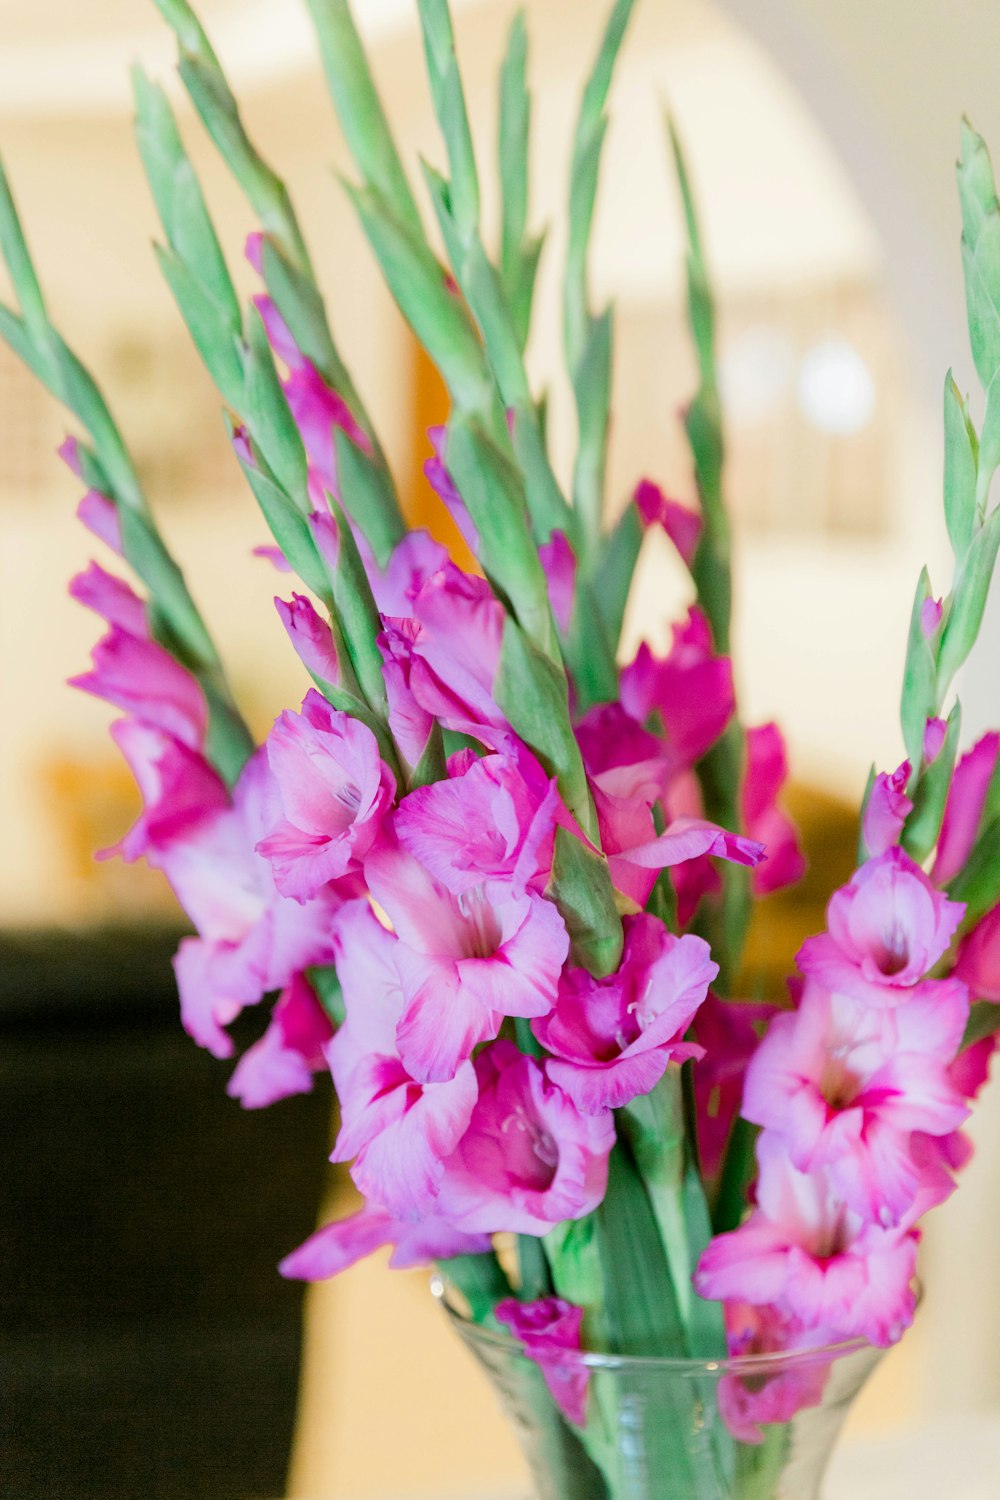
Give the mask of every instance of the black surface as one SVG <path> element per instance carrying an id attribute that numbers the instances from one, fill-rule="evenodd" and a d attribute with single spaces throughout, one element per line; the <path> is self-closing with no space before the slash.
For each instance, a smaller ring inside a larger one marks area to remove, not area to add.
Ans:
<path id="1" fill-rule="evenodd" d="M 291 1439 L 300 1348 L 301 1288 L 278 1277 L 275 1262 L 314 1228 L 327 1166 L 330 1090 L 321 1078 L 314 1094 L 251 1113 L 224 1095 L 228 1068 L 201 1051 L 181 1032 L 169 960 L 177 934 L 121 932 L 99 937 L 0 937 L 0 1496 L 26 1500 L 235 1500 L 282 1494 Z M 258 1034 L 265 1016 L 251 1011 L 235 1029 L 242 1046 Z"/>

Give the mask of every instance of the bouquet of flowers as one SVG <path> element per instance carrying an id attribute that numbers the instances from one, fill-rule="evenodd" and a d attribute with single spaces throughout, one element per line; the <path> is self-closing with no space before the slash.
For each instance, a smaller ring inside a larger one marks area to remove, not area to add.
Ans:
<path id="1" fill-rule="evenodd" d="M 912 608 L 901 702 L 903 764 L 872 774 L 862 804 L 857 872 L 829 898 L 826 929 L 803 944 L 784 1007 L 742 1001 L 737 976 L 753 903 L 802 875 L 795 831 L 777 801 L 787 770 L 779 728 L 741 723 L 730 658 L 730 549 L 710 291 L 681 147 L 672 139 L 688 229 L 687 291 L 700 383 L 685 413 L 699 504 L 681 505 L 645 479 L 612 524 L 604 509 L 613 319 L 590 305 L 587 264 L 609 85 L 633 0 L 617 0 L 582 100 L 572 155 L 562 312 L 578 439 L 569 495 L 554 472 L 524 357 L 542 241 L 528 227 L 526 29 L 516 18 L 502 72 L 498 123 L 503 220 L 498 247 L 482 239 L 477 170 L 446 0 L 417 0 L 447 173 L 422 166 L 447 266 L 429 240 L 345 0 L 309 0 L 329 84 L 358 176 L 347 188 L 393 297 L 446 382 L 452 407 L 425 471 L 476 560 L 464 570 L 426 532 L 407 529 L 380 440 L 336 344 L 287 190 L 250 141 L 221 67 L 187 0 L 156 0 L 179 42 L 181 80 L 248 202 L 258 295 L 242 307 L 164 92 L 136 72 L 137 139 L 163 230 L 160 267 L 222 399 L 233 449 L 273 535 L 272 562 L 299 582 L 276 612 L 314 687 L 254 746 L 203 621 L 158 530 L 124 441 L 93 379 L 51 323 L 5 180 L 0 178 L 0 239 L 19 307 L 0 310 L 0 332 L 80 424 L 61 452 L 86 489 L 79 519 L 141 582 L 141 593 L 95 561 L 70 587 L 108 625 L 78 686 L 124 711 L 111 732 L 142 790 L 143 812 L 112 853 L 162 869 L 195 929 L 175 958 L 183 1027 L 219 1059 L 233 1055 L 227 1027 L 246 1006 L 269 1006 L 267 1029 L 235 1064 L 228 1091 L 251 1108 L 309 1089 L 316 1070 L 330 1069 L 341 1113 L 333 1160 L 348 1164 L 364 1206 L 288 1254 L 285 1276 L 326 1278 L 388 1244 L 395 1267 L 436 1262 L 454 1319 L 487 1364 L 511 1360 L 501 1385 L 529 1419 L 544 1494 L 574 1499 L 791 1494 L 797 1414 L 820 1403 L 837 1357 L 894 1343 L 912 1321 L 919 1219 L 949 1195 L 969 1148 L 961 1132 L 1000 1027 L 1000 734 L 988 734 L 962 756 L 953 681 L 976 639 L 1000 538 L 988 491 L 1000 454 L 1000 210 L 984 143 L 966 126 L 958 175 L 972 351 L 987 398 L 980 432 L 951 376 L 945 384 L 945 516 L 956 563 L 950 592 L 937 598 L 925 571 Z M 664 530 L 690 572 L 693 603 L 666 653 L 618 661 L 622 619 L 643 535 Z M 658 1360 L 699 1373 L 668 1404 L 625 1387 L 629 1360 L 646 1373 Z"/>

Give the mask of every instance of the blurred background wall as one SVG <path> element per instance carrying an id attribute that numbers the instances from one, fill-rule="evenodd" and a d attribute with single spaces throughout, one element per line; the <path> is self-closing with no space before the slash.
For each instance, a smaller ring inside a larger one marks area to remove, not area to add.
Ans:
<path id="1" fill-rule="evenodd" d="M 912 586 L 925 561 L 940 592 L 948 585 L 948 557 L 940 512 L 940 387 L 948 364 L 969 385 L 952 168 L 962 110 L 1000 150 L 1000 11 L 986 0 L 822 4 L 816 0 L 642 0 L 615 86 L 594 254 L 594 293 L 618 304 L 611 505 L 620 505 L 647 472 L 688 500 L 693 488 L 677 416 L 693 381 L 681 306 L 682 231 L 660 123 L 668 103 L 687 143 L 721 306 L 720 354 L 731 449 L 729 484 L 737 537 L 737 670 L 746 718 L 785 724 L 802 809 L 839 808 L 842 834 L 872 760 L 890 768 L 901 758 L 896 703 Z M 143 466 L 162 524 L 223 647 L 237 692 L 258 731 L 306 685 L 270 607 L 276 576 L 250 550 L 266 536 L 225 441 L 216 402 L 157 274 L 149 243 L 155 220 L 131 138 L 127 66 L 136 57 L 165 79 L 171 51 L 153 8 L 125 0 L 0 0 L 0 141 L 58 323 L 97 371 Z M 0 350 L 0 692 L 2 696 L 0 929 L 77 927 L 169 915 L 170 899 L 151 872 L 91 861 L 91 849 L 114 840 L 135 809 L 128 778 L 106 738 L 107 710 L 61 685 L 84 665 L 95 630 L 64 589 L 93 546 L 71 517 L 78 487 L 54 457 L 62 417 L 9 356 Z M 518 1464 L 498 1424 L 482 1437 L 489 1398 L 435 1320 L 419 1278 L 386 1279 L 373 1265 L 314 1296 L 294 1488 L 298 1496 L 444 1492 L 431 1437 L 441 1429 L 464 1434 L 453 1464 L 454 1495 L 503 1486 Z M 411 504 L 421 507 L 422 428 L 440 396 L 382 288 L 330 168 L 348 166 L 315 59 L 304 9 L 285 0 L 202 0 L 198 8 L 242 98 L 250 131 L 291 186 L 323 280 L 334 325 Z M 1000 1105 L 987 1095 L 974 1128 L 981 1148 L 963 1190 L 929 1226 L 924 1266 L 929 1289 L 918 1329 L 889 1359 L 861 1422 L 916 1423 L 940 1408 L 1000 1404 L 1000 1287 L 989 1248 L 1000 1225 Z M 552 226 L 530 359 L 538 384 L 550 386 L 557 461 L 565 468 L 573 428 L 560 359 L 557 288 L 569 143 L 580 82 L 598 37 L 606 0 L 528 0 L 535 98 L 533 219 Z M 439 157 L 410 0 L 356 0 L 391 115 L 409 155 Z M 496 74 L 513 5 L 505 0 L 457 0 L 459 43 L 483 165 L 492 161 Z M 661 642 L 687 595 L 666 544 L 645 554 L 628 634 Z M 234 266 L 251 225 L 242 201 L 182 104 L 185 133 Z M 994 610 L 962 690 L 969 733 L 1000 719 L 1000 611 Z M 390 1344 L 398 1382 L 379 1368 Z M 498 206 L 486 191 L 487 227 Z"/>

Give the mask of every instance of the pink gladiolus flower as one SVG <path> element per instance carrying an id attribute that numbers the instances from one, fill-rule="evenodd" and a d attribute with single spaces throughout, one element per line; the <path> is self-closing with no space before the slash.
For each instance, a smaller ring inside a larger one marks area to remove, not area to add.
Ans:
<path id="1" fill-rule="evenodd" d="M 467 1128 L 478 1093 L 472 1062 L 463 1062 L 449 1082 L 420 1084 L 408 1073 L 399 1056 L 395 1033 L 405 1004 L 396 963 L 399 940 L 382 927 L 366 900 L 352 902 L 342 909 L 336 923 L 337 969 L 343 990 L 346 1018 L 326 1050 L 341 1110 L 341 1126 L 332 1159 L 339 1162 L 356 1158 L 351 1174 L 362 1193 L 400 1219 L 418 1219 L 430 1209 L 440 1187 L 444 1159 L 452 1153 Z"/>
<path id="2" fill-rule="evenodd" d="M 780 1313 L 829 1338 L 863 1337 L 881 1347 L 896 1342 L 912 1321 L 915 1304 L 913 1285 L 918 1234 L 905 1226 L 886 1228 L 863 1220 L 847 1206 L 826 1172 L 799 1173 L 790 1163 L 782 1136 L 765 1130 L 758 1142 L 757 1208 L 743 1225 L 712 1240 L 702 1255 L 693 1281 L 699 1294 L 712 1300 L 737 1300 L 756 1306 L 774 1306 Z"/>
<path id="3" fill-rule="evenodd" d="M 333 1034 L 332 1025 L 310 985 L 303 975 L 296 973 L 276 1001 L 268 1027 L 263 1036 L 242 1055 L 227 1086 L 229 1096 L 240 1100 L 245 1109 L 262 1108 L 287 1097 L 310 1092 L 313 1085 L 313 1075 L 325 1066 L 324 1045 Z"/>
<path id="4" fill-rule="evenodd" d="M 947 900 L 902 849 L 894 847 L 863 865 L 847 885 L 833 894 L 827 908 L 828 932 L 807 940 L 796 958 L 800 968 L 833 990 L 840 990 L 875 1000 L 902 1000 L 911 986 L 921 979 L 946 951 L 965 910 L 964 905 Z"/>
<path id="5" fill-rule="evenodd" d="M 578 1426 L 584 1426 L 586 1419 L 586 1397 L 589 1375 L 586 1365 L 575 1356 L 580 1352 L 583 1309 L 557 1297 L 546 1297 L 526 1303 L 511 1297 L 497 1304 L 494 1311 L 498 1321 L 505 1324 L 522 1345 L 527 1355 L 537 1363 L 557 1407 L 568 1420 Z"/>
<path id="6" fill-rule="evenodd" d="M 224 1029 L 246 1005 L 254 1004 L 266 993 L 284 988 L 297 972 L 333 960 L 331 919 L 341 900 L 327 889 L 307 905 L 282 898 L 276 890 L 268 861 L 255 852 L 266 826 L 273 820 L 275 791 L 261 750 L 248 761 L 233 791 L 232 805 L 195 822 L 181 835 L 145 849 L 146 859 L 165 873 L 178 899 L 198 930 L 199 937 L 183 940 L 174 962 L 180 995 L 182 1022 L 189 1035 L 219 1058 L 232 1055 L 232 1042 Z"/>
<path id="7" fill-rule="evenodd" d="M 1000 735 L 994 732 L 983 736 L 959 762 L 954 773 L 946 805 L 932 877 L 937 886 L 944 886 L 959 872 L 969 857 L 977 835 L 984 808 L 987 791 L 1000 754 Z"/>
<path id="8" fill-rule="evenodd" d="M 694 1038 L 704 1053 L 693 1068 L 693 1083 L 698 1126 L 699 1155 L 704 1176 L 713 1179 L 719 1171 L 730 1133 L 741 1103 L 746 1068 L 759 1043 L 759 1027 L 774 1014 L 774 1007 L 766 1004 L 752 1004 L 723 1000 L 711 989 L 693 1019 Z"/>
<path id="9" fill-rule="evenodd" d="M 398 841 L 448 890 L 458 895 L 489 879 L 510 879 L 518 890 L 544 888 L 551 873 L 555 825 L 560 818 L 561 806 L 555 779 L 548 777 L 528 750 L 511 736 L 501 752 L 451 765 L 451 778 L 413 790 L 402 800 L 393 820 Z"/>
<path id="10" fill-rule="evenodd" d="M 928 639 L 934 635 L 940 624 L 943 612 L 943 605 L 942 600 L 929 597 L 922 602 L 920 614 L 921 627 L 924 634 Z"/>
<path id="11" fill-rule="evenodd" d="M 634 501 L 644 528 L 658 523 L 670 539 L 686 565 L 690 565 L 698 548 L 703 527 L 702 518 L 699 514 L 680 503 L 667 497 L 657 485 L 648 479 L 643 479 L 635 490 Z"/>
<path id="12" fill-rule="evenodd" d="M 98 859 L 117 855 L 130 862 L 143 856 L 156 866 L 159 854 L 187 836 L 192 830 L 230 808 L 229 793 L 218 775 L 201 754 L 159 728 L 133 719 L 122 719 L 111 725 L 110 733 L 132 771 L 143 799 L 143 811 L 135 824 L 114 847 L 100 852 Z"/>
<path id="13" fill-rule="evenodd" d="M 704 819 L 687 817 L 675 818 L 661 835 L 657 835 L 650 807 L 641 802 L 610 798 L 594 788 L 594 795 L 603 849 L 607 855 L 613 885 L 642 908 L 648 900 L 658 872 L 704 856 L 723 858 L 742 865 L 753 867 L 766 857 L 763 845 L 743 836 L 731 833 Z"/>
<path id="14" fill-rule="evenodd" d="M 603 1199 L 607 1183 L 608 1158 L 616 1136 L 611 1112 L 595 1116 L 581 1115 L 568 1096 L 547 1077 L 546 1067 L 508 1041 L 498 1041 L 478 1052 L 474 1062 L 480 1092 L 467 1132 L 446 1165 L 438 1203 L 446 1220 L 465 1232 L 545 1234 L 553 1225 L 585 1216 Z"/>
<path id="15" fill-rule="evenodd" d="M 846 1205 L 859 1216 L 886 1225 L 897 1224 L 911 1212 L 921 1186 L 921 1171 L 909 1147 L 912 1131 L 945 1137 L 959 1127 L 970 1112 L 947 1071 L 960 1045 L 968 1013 L 968 997 L 963 985 L 947 981 L 915 989 L 905 1003 L 889 1009 L 843 995 L 832 995 L 814 983 L 806 983 L 797 1011 L 775 1017 L 747 1069 L 742 1111 L 746 1119 L 782 1134 L 791 1163 L 803 1173 L 823 1168 Z"/>
<path id="16" fill-rule="evenodd" d="M 692 607 L 686 623 L 674 626 L 672 647 L 666 658 L 656 659 L 647 645 L 641 646 L 634 661 L 623 669 L 621 676 L 621 704 L 628 713 L 642 724 L 656 711 L 664 727 L 666 747 L 677 770 L 697 763 L 724 731 L 735 709 L 731 661 L 713 654 L 710 627 L 702 611 Z"/>
<path id="17" fill-rule="evenodd" d="M 957 978 L 964 981 L 973 999 L 1000 1002 L 1000 906 L 993 908 L 962 940 L 953 972 Z"/>
<path id="18" fill-rule="evenodd" d="M 548 1013 L 555 1001 L 559 976 L 570 946 L 564 924 L 555 905 L 532 891 L 518 892 L 509 881 L 488 881 L 453 895 L 399 845 L 387 837 L 375 845 L 365 862 L 365 875 L 373 895 L 386 912 L 401 942 L 395 954 L 406 1004 L 396 1032 L 400 1055 L 410 1075 L 424 1083 L 450 1080 L 476 1045 L 496 1036 L 504 1016 L 536 1017 Z"/>
<path id="19" fill-rule="evenodd" d="M 449 562 L 425 583 L 412 604 L 412 621 L 403 622 L 387 616 L 384 621 L 386 633 L 392 640 L 392 658 L 406 664 L 406 687 L 424 712 L 437 717 L 444 727 L 489 740 L 499 731 L 509 732 L 509 726 L 493 699 L 493 685 L 499 662 L 505 612 L 485 580 L 463 572 Z"/>
<path id="20" fill-rule="evenodd" d="M 765 1366 L 751 1368 L 744 1377 L 731 1372 L 723 1377 L 718 1386 L 718 1407 L 730 1432 L 739 1441 L 756 1445 L 764 1441 L 763 1427 L 790 1421 L 800 1410 L 820 1404 L 834 1357 L 818 1353 L 816 1346 L 824 1342 L 821 1330 L 807 1329 L 772 1307 L 754 1307 L 744 1303 L 730 1302 L 725 1309 L 730 1356 L 735 1357 L 765 1356 L 775 1352 L 801 1352 L 801 1358 L 783 1362 L 773 1373 L 765 1374 Z"/>
<path id="21" fill-rule="evenodd" d="M 865 846 L 871 856 L 879 856 L 897 844 L 907 818 L 913 809 L 913 803 L 906 795 L 906 787 L 912 773 L 911 764 L 907 759 L 892 773 L 880 773 L 876 776 L 863 818 L 862 833 Z"/>
<path id="22" fill-rule="evenodd" d="M 300 660 L 313 677 L 332 686 L 340 685 L 341 677 L 340 667 L 329 624 L 322 619 L 309 599 L 294 592 L 289 602 L 276 597 L 274 603 L 280 619 Z"/>
<path id="23" fill-rule="evenodd" d="M 279 716 L 267 740 L 267 755 L 283 815 L 257 847 L 271 862 L 279 892 L 300 901 L 309 899 L 328 883 L 357 870 L 376 837 L 395 796 L 395 779 L 381 759 L 375 735 L 365 724 L 334 708 L 312 689 L 303 700 L 301 715 L 286 711 Z"/>
<path id="24" fill-rule="evenodd" d="M 415 1224 L 394 1219 L 383 1209 L 367 1206 L 348 1218 L 323 1226 L 279 1264 L 279 1273 L 289 1279 L 316 1281 L 330 1278 L 381 1248 L 391 1244 L 394 1248 L 389 1264 L 392 1269 L 406 1269 L 459 1255 L 484 1253 L 492 1247 L 488 1235 L 461 1232 L 439 1218 L 429 1216 Z"/>
<path id="25" fill-rule="evenodd" d="M 125 581 L 109 573 L 95 562 L 91 562 L 88 568 L 70 581 L 69 590 L 71 597 L 104 618 L 106 622 L 139 639 L 148 640 L 150 635 L 145 603 Z"/>
<path id="26" fill-rule="evenodd" d="M 444 456 L 447 440 L 447 428 L 443 426 L 431 426 L 427 434 L 433 449 L 433 456 L 424 462 L 423 471 L 431 487 L 444 504 L 470 551 L 478 555 L 479 545 L 478 531 L 456 486 L 445 465 Z"/>
<path id="27" fill-rule="evenodd" d="M 625 940 L 621 963 L 615 974 L 597 980 L 584 969 L 568 968 L 562 978 L 555 1010 L 531 1025 L 536 1037 L 554 1057 L 548 1064 L 548 1076 L 568 1094 L 579 1109 L 590 1116 L 622 1105 L 656 1087 L 670 1063 L 702 1056 L 702 1048 L 683 1039 L 718 970 L 705 940 L 692 935 L 676 937 L 656 918 L 645 913 L 624 920 Z"/>
<path id="28" fill-rule="evenodd" d="M 767 859 L 754 869 L 752 880 L 753 894 L 762 896 L 796 883 L 804 873 L 805 861 L 798 844 L 795 826 L 776 803 L 788 776 L 787 760 L 783 738 L 777 724 L 769 723 L 746 730 L 747 763 L 741 790 L 741 806 L 744 825 L 748 835 L 767 850 Z"/>
<path id="29" fill-rule="evenodd" d="M 115 504 L 108 496 L 95 489 L 90 489 L 84 494 L 77 507 L 77 517 L 88 530 L 120 557 L 123 553 L 121 527 Z M 74 437 L 68 436 L 58 448 L 58 455 L 71 471 L 79 478 L 83 478 L 83 466 L 79 454 L 79 441 Z"/>
<path id="30" fill-rule="evenodd" d="M 546 576 L 550 601 L 554 617 L 561 631 L 569 631 L 575 597 L 576 557 L 566 536 L 560 531 L 554 531 L 549 541 L 539 547 L 539 558 Z"/>
<path id="31" fill-rule="evenodd" d="M 383 658 L 382 672 L 388 703 L 388 724 L 393 738 L 410 768 L 418 765 L 435 723 L 434 715 L 421 706 L 412 690 L 411 679 L 414 660 L 414 646 L 420 634 L 419 624 L 411 618 L 386 619 L 384 631 L 377 637 L 377 644 Z"/>
<path id="32" fill-rule="evenodd" d="M 203 692 L 194 676 L 155 641 L 132 634 L 114 623 L 92 650 L 92 670 L 70 679 L 70 684 L 129 712 L 142 722 L 160 728 L 190 748 L 200 749 L 203 744 L 207 722 L 207 707 Z"/>
<path id="33" fill-rule="evenodd" d="M 274 544 L 262 544 L 251 548 L 251 555 L 269 562 L 278 572 L 289 574 L 294 572 L 280 547 Z"/>
<path id="34" fill-rule="evenodd" d="M 922 750 L 924 765 L 929 766 L 936 760 L 942 749 L 947 735 L 947 721 L 938 717 L 931 717 L 926 720 Z"/>
<path id="35" fill-rule="evenodd" d="M 384 570 L 374 568 L 370 570 L 372 588 L 380 613 L 384 616 L 403 618 L 411 616 L 415 601 L 426 583 L 448 565 L 448 552 L 424 530 L 414 530 L 407 533 L 394 549 L 388 564 Z"/>
<path id="36" fill-rule="evenodd" d="M 616 702 L 595 706 L 578 723 L 575 731 L 588 776 L 597 788 L 611 798 L 626 800 L 638 798 L 649 803 L 665 799 L 674 775 L 674 768 L 665 753 L 662 741 L 645 729 Z"/>

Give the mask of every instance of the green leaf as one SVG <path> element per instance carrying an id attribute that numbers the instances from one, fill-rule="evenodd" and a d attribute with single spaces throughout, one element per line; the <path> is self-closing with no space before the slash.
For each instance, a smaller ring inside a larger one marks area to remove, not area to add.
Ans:
<path id="1" fill-rule="evenodd" d="M 479 186 L 473 146 L 462 85 L 456 57 L 453 32 L 447 0 L 417 0 L 432 98 L 439 126 L 444 137 L 449 163 L 451 208 L 460 233 L 465 237 L 475 234 L 479 219 Z"/>
<path id="2" fill-rule="evenodd" d="M 387 207 L 397 222 L 418 242 L 423 236 L 421 219 L 374 84 L 367 59 L 346 0 L 307 0 L 317 35 L 330 93 L 352 156 L 363 179 Z"/>
<path id="3" fill-rule="evenodd" d="M 950 608 L 943 623 L 938 659 L 938 691 L 942 696 L 974 645 L 979 632 L 1000 545 L 1000 508 L 993 511 L 975 535 L 964 559 L 957 571 Z"/>
<path id="4" fill-rule="evenodd" d="M 938 690 L 934 653 L 923 628 L 921 614 L 923 605 L 931 596 L 931 585 L 926 567 L 919 578 L 911 615 L 904 672 L 901 706 L 901 725 L 907 754 L 913 766 L 918 766 L 922 758 L 924 736 L 927 719 L 937 714 Z"/>
<path id="5" fill-rule="evenodd" d="M 366 537 L 380 566 L 385 566 L 393 550 L 406 534 L 407 529 L 399 508 L 388 471 L 370 456 L 341 429 L 334 430 L 338 484 L 344 508 Z"/>
<path id="6" fill-rule="evenodd" d="M 508 284 L 507 290 L 511 311 L 520 349 L 524 350 L 529 336 L 535 287 L 540 258 L 545 242 L 545 233 L 528 239 Z"/>
<path id="7" fill-rule="evenodd" d="M 314 966 L 306 970 L 306 976 L 324 1010 L 333 1024 L 338 1027 L 344 1023 L 346 1012 L 341 985 L 334 966 Z"/>
<path id="8" fill-rule="evenodd" d="M 965 1050 L 1000 1030 L 1000 1005 L 992 1001 L 974 1001 L 970 1008 L 969 1018 L 963 1038 L 961 1050 Z"/>
<path id="9" fill-rule="evenodd" d="M 308 461 L 300 432 L 289 407 L 275 367 L 274 358 L 261 317 L 256 309 L 248 309 L 245 331 L 246 349 L 243 402 L 237 409 L 244 418 L 253 440 L 278 484 L 303 515 L 309 515 L 314 508 L 308 494 Z"/>
<path id="10" fill-rule="evenodd" d="M 992 169 L 988 150 L 982 138 L 972 127 L 967 119 L 963 117 L 960 130 L 961 145 L 957 176 L 964 237 L 971 247 L 975 248 L 982 228 L 1000 210 L 995 189 Z"/>
<path id="11" fill-rule="evenodd" d="M 453 417 L 448 430 L 446 462 L 480 536 L 479 556 L 485 572 L 498 591 L 509 599 L 517 619 L 536 647 L 552 660 L 559 659 L 558 640 L 549 602 L 547 583 L 528 525 L 526 498 L 521 473 L 493 442 L 476 419 L 459 413 Z"/>
<path id="12" fill-rule="evenodd" d="M 455 1286 L 465 1299 L 473 1322 L 482 1323 L 490 1319 L 496 1303 L 514 1295 L 513 1290 L 494 1253 L 488 1252 L 482 1254 L 458 1256 L 438 1261 L 438 1265 L 442 1275 Z"/>
<path id="13" fill-rule="evenodd" d="M 524 405 L 514 404 L 509 408 L 513 430 L 512 439 L 515 456 L 523 475 L 526 499 L 536 543 L 541 544 L 549 539 L 555 530 L 562 530 L 579 556 L 579 529 L 577 517 L 562 495 L 547 452 L 543 425 L 537 407 L 530 400 Z"/>
<path id="14" fill-rule="evenodd" d="M 967 409 L 950 371 L 945 380 L 944 401 L 944 426 L 945 448 L 944 473 L 944 499 L 945 515 L 950 542 L 956 559 L 962 560 L 971 540 L 976 510 L 977 448 Z"/>
<path id="15" fill-rule="evenodd" d="M 612 356 L 612 315 L 610 309 L 589 321 L 585 343 L 574 376 L 579 435 L 573 489 L 575 506 L 582 515 L 592 517 L 592 531 L 596 533 L 600 527 L 605 481 L 610 413 Z"/>
<path id="16" fill-rule="evenodd" d="M 8 179 L 2 163 L 0 161 L 0 247 L 20 308 L 24 323 L 33 340 L 37 340 L 49 326 L 45 303 L 16 209 Z"/>
<path id="17" fill-rule="evenodd" d="M 499 707 L 515 731 L 558 779 L 560 791 L 566 806 L 592 841 L 597 837 L 596 820 L 579 749 L 570 721 L 567 684 L 564 672 L 536 648 L 514 620 L 510 618 L 505 622 L 499 666 L 494 685 L 494 696 Z"/>
<path id="18" fill-rule="evenodd" d="M 469 411 L 487 413 L 495 406 L 495 392 L 481 346 L 461 304 L 447 287 L 445 273 L 423 239 L 418 240 L 396 216 L 377 190 L 345 185 L 390 290 L 406 320 L 442 374 L 456 407 Z"/>
<path id="19" fill-rule="evenodd" d="M 592 570 L 594 583 L 593 596 L 601 617 L 607 637 L 614 652 L 618 647 L 628 598 L 644 535 L 642 524 L 635 504 L 630 501 L 611 530 L 601 537 Z"/>
<path id="20" fill-rule="evenodd" d="M 562 916 L 570 938 L 572 962 L 600 978 L 615 972 L 622 957 L 623 935 L 607 861 L 604 856 L 590 850 L 565 828 L 559 827 L 556 831 L 551 883 L 548 893 Z"/>
<path id="21" fill-rule="evenodd" d="M 175 252 L 161 245 L 153 245 L 160 269 L 210 376 L 225 401 L 238 413 L 243 407 L 244 383 L 243 364 L 236 339 L 220 315 L 218 307 Z"/>
<path id="22" fill-rule="evenodd" d="M 984 269 L 967 243 L 963 242 L 962 251 L 970 341 L 974 362 L 983 386 L 988 388 L 1000 365 L 1000 313 L 994 295 L 994 287 L 984 278 Z"/>
<path id="23" fill-rule="evenodd" d="M 205 294 L 216 305 L 216 317 L 227 326 L 234 337 L 239 335 L 241 320 L 239 303 L 198 182 L 184 150 L 170 106 L 162 89 L 152 83 L 136 65 L 131 72 L 137 112 L 136 135 L 147 179 L 170 247 L 187 268 L 188 275 L 199 282 Z"/>
<path id="24" fill-rule="evenodd" d="M 961 709 L 957 701 L 948 719 L 946 736 L 941 750 L 933 762 L 920 773 L 913 800 L 914 806 L 906 822 L 901 840 L 903 847 L 917 863 L 922 863 L 935 845 L 940 831 L 960 738 L 961 720 Z"/>
<path id="25" fill-rule="evenodd" d="M 995 473 L 1000 464 L 1000 370 L 987 388 L 981 437 L 978 441 L 977 470 L 975 493 L 975 520 L 980 525 L 986 513 L 991 483 Z M 975 433 L 973 428 L 970 434 L 970 441 L 975 442 Z"/>
<path id="26" fill-rule="evenodd" d="M 378 718 L 384 722 L 389 714 L 382 668 L 383 662 L 377 643 L 382 626 L 367 574 L 346 516 L 334 497 L 327 495 L 328 503 L 337 526 L 338 542 L 336 567 L 328 575 L 331 580 L 335 608 L 354 669 L 364 697 Z"/>
<path id="27" fill-rule="evenodd" d="M 332 612 L 334 608 L 332 586 L 318 553 L 306 517 L 263 466 L 260 456 L 254 451 L 253 462 L 240 455 L 240 463 L 274 538 L 293 570 L 313 592 L 320 597 Z"/>
<path id="28" fill-rule="evenodd" d="M 527 228 L 529 171 L 528 160 L 531 102 L 526 82 L 527 48 L 527 31 L 523 9 L 515 14 L 511 27 L 500 80 L 498 151 L 502 212 L 500 258 L 501 271 L 508 288 L 508 296 L 520 276 L 524 242 Z"/>
<path id="29" fill-rule="evenodd" d="M 277 242 L 265 233 L 261 241 L 261 264 L 265 285 L 300 351 L 316 368 L 324 379 L 346 402 L 362 426 L 367 426 L 360 400 L 332 338 L 322 297 L 314 281 L 289 260 Z"/>
<path id="30" fill-rule="evenodd" d="M 981 830 L 970 855 L 962 869 L 947 885 L 949 898 L 966 903 L 965 922 L 969 927 L 1000 901 L 1000 859 L 996 858 L 1000 845 L 1000 815 L 986 823 Z"/>
<path id="31" fill-rule="evenodd" d="M 613 646 L 609 640 L 598 601 L 603 582 L 595 582 L 578 565 L 570 626 L 563 644 L 563 651 L 576 693 L 576 711 L 579 716 L 596 704 L 615 700 L 618 695 L 618 673 Z"/>

